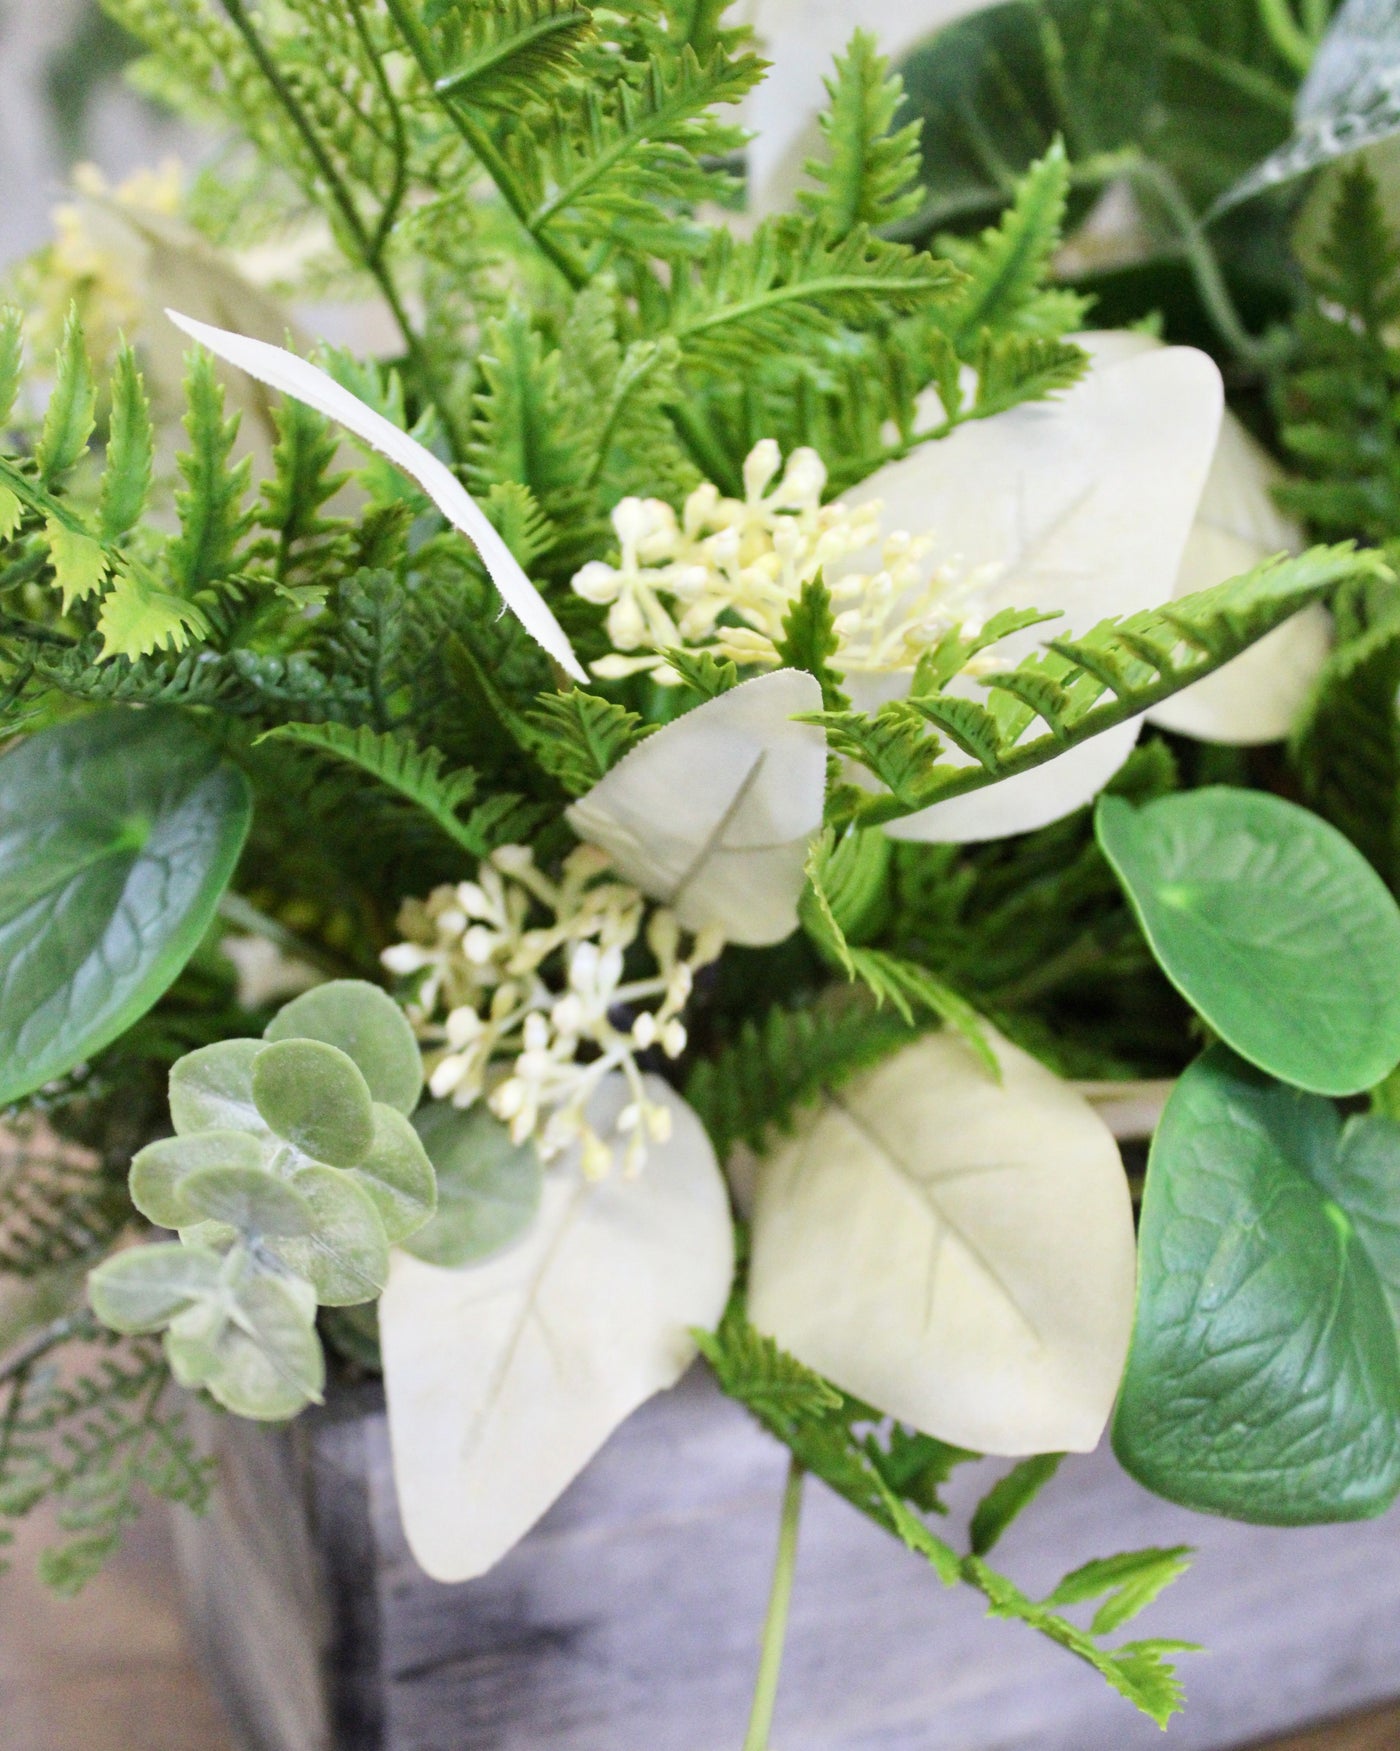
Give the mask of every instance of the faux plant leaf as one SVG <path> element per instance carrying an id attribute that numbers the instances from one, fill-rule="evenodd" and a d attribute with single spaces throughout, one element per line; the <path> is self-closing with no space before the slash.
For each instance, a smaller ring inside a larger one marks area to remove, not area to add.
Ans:
<path id="1" fill-rule="evenodd" d="M 176 1380 L 187 1388 L 205 1387 L 218 1401 L 235 1414 L 259 1420 L 279 1421 L 290 1417 L 320 1398 L 324 1383 L 324 1357 L 314 1326 L 314 1297 L 297 1279 L 260 1271 L 242 1280 L 230 1305 L 202 1303 L 177 1316 L 165 1338 L 166 1353 Z"/>
<path id="2" fill-rule="evenodd" d="M 1153 1142 L 1142 1214 L 1140 1295 L 1130 1357 L 1112 1433 L 1123 1466 L 1152 1490 L 1186 1506 L 1249 1521 L 1286 1525 L 1366 1517 L 1383 1511 L 1400 1489 L 1400 1247 L 1400 1126 L 1384 1118 L 1343 1122 L 1330 1102 L 1272 1082 L 1217 1045 L 1182 1076 Z"/>
<path id="3" fill-rule="evenodd" d="M 347 1175 L 366 1194 L 382 1221 L 389 1243 L 397 1244 L 421 1230 L 437 1208 L 437 1191 L 433 1166 L 417 1131 L 400 1110 L 377 1101 L 374 1107 L 374 1137 L 368 1154 Z"/>
<path id="4" fill-rule="evenodd" d="M 226 1225 L 242 1236 L 255 1240 L 306 1235 L 313 1225 L 313 1214 L 308 1204 L 293 1187 L 260 1167 L 221 1165 L 198 1168 L 185 1176 L 179 1191 L 183 1203 L 198 1219 Z"/>
<path id="5" fill-rule="evenodd" d="M 822 731 L 793 721 L 797 714 L 821 709 L 821 686 L 805 672 L 778 670 L 725 692 L 656 732 L 636 747 L 568 811 L 568 820 L 579 836 L 609 851 L 624 877 L 675 910 L 686 929 L 718 927 L 731 942 L 755 947 L 780 941 L 795 930 L 809 840 L 821 825 L 825 792 L 826 748 Z"/>
<path id="6" fill-rule="evenodd" d="M 1060 400 L 1019 406 L 991 420 L 970 423 L 881 469 L 846 496 L 849 502 L 883 502 L 885 527 L 936 534 L 925 567 L 950 565 L 970 586 L 968 609 L 981 623 L 1008 609 L 1058 611 L 1056 637 L 1079 637 L 1106 617 L 1142 611 L 1170 599 L 1218 436 L 1223 400 L 1219 371 L 1205 355 L 1183 347 L 1097 365 Z M 949 842 L 988 840 L 1041 827 L 1090 802 L 1132 751 L 1141 723 L 1130 720 L 1037 768 L 901 819 L 886 828 L 894 837 Z M 911 677 L 849 674 L 846 689 L 865 710 L 909 690 Z M 1037 647 L 1044 634 L 1028 626 L 996 644 L 999 664 L 1009 669 Z M 980 705 L 988 691 L 965 675 L 949 689 Z M 953 746 L 946 755 L 952 765 L 975 764 L 975 755 Z"/>
<path id="7" fill-rule="evenodd" d="M 271 1242 L 270 1249 L 314 1288 L 318 1302 L 324 1306 L 356 1305 L 376 1298 L 388 1278 L 389 1248 L 384 1226 L 365 1189 L 350 1175 L 334 1167 L 311 1165 L 296 1172 L 287 1188 L 310 1210 L 311 1224 L 305 1234 Z"/>
<path id="8" fill-rule="evenodd" d="M 1169 979 L 1238 1053 L 1270 1073 L 1315 1093 L 1356 1094 L 1380 1082 L 1400 1059 L 1400 910 L 1379 876 L 1341 833 L 1310 812 L 1268 793 L 1210 787 L 1158 800 L 1137 811 L 1121 797 L 1102 798 L 1096 821 L 1099 843 L 1129 896 L 1153 952 Z"/>
<path id="9" fill-rule="evenodd" d="M 122 656 L 133 660 L 161 649 L 180 650 L 194 638 L 210 638 L 213 629 L 199 605 L 162 586 L 153 575 L 134 560 L 128 560 L 115 576 L 101 606 L 96 627 L 102 639 L 102 660 Z"/>
<path id="10" fill-rule="evenodd" d="M 105 1325 L 118 1332 L 135 1333 L 158 1331 L 190 1304 L 218 1292 L 224 1261 L 213 1251 L 172 1241 L 128 1249 L 105 1260 L 88 1276 L 88 1293 L 92 1308 Z"/>
<path id="11" fill-rule="evenodd" d="M 439 1581 L 463 1581 L 485 1572 L 526 1532 L 637 1404 L 679 1379 L 696 1352 L 692 1329 L 716 1325 L 729 1295 L 734 1247 L 727 1196 L 711 1145 L 695 1115 L 664 1082 L 648 1076 L 649 1099 L 665 1105 L 674 1122 L 670 1141 L 652 1145 L 640 1177 L 589 1183 L 581 1175 L 577 1152 L 548 1174 L 538 1220 L 520 1243 L 483 1265 L 449 1271 L 396 1251 L 379 1313 L 396 1481 L 408 1543 L 421 1566 Z M 621 1075 L 612 1074 L 600 1087 L 589 1122 L 605 1133 L 631 1096 Z"/>
<path id="12" fill-rule="evenodd" d="M 331 1045 L 348 1055 L 365 1079 L 373 1101 L 382 1102 L 407 1115 L 413 1113 L 423 1090 L 422 1054 L 409 1021 L 396 1003 L 380 988 L 363 980 L 338 980 L 315 986 L 286 1004 L 265 1028 L 266 1040 L 308 1039 Z"/>
<path id="13" fill-rule="evenodd" d="M 797 1133 L 760 1164 L 752 1236 L 748 1316 L 798 1360 L 880 1411 L 944 1441 L 983 1452 L 1016 1455 L 1093 1448 L 1109 1415 L 1127 1347 L 1134 1285 L 1134 1235 L 1127 1183 L 1113 1139 L 1085 1101 L 1028 1055 L 992 1035 L 1003 1077 L 995 1083 L 964 1040 L 948 1033 L 924 1038 L 826 1098 Z"/>
<path id="14" fill-rule="evenodd" d="M 38 733 L 0 759 L 0 1105 L 8 1104 L 63 1073 L 126 1031 L 167 989 L 201 941 L 238 858 L 248 826 L 250 802 L 246 781 L 180 712 L 105 710 Z"/>
<path id="15" fill-rule="evenodd" d="M 170 320 L 197 342 L 266 385 L 300 401 L 337 422 L 416 481 L 450 523 L 472 541 L 504 601 L 539 644 L 577 681 L 586 683 L 586 675 L 551 610 L 482 511 L 445 464 L 414 439 L 315 366 L 278 346 L 222 330 L 169 311 Z"/>
<path id="16" fill-rule="evenodd" d="M 252 1061 L 251 1087 L 257 1110 L 269 1128 L 312 1159 L 336 1167 L 354 1167 L 365 1159 L 374 1140 L 374 1115 L 369 1086 L 352 1060 L 337 1048 L 316 1040 L 288 1039 L 264 1045 Z"/>
<path id="17" fill-rule="evenodd" d="M 1270 189 L 1289 182 L 1400 133 L 1400 4 L 1395 0 L 1344 0 L 1315 56 L 1296 99 L 1293 136 L 1240 179 L 1216 205 L 1219 213 Z"/>
<path id="18" fill-rule="evenodd" d="M 225 1129 L 268 1135 L 268 1127 L 257 1109 L 252 1092 L 252 1064 L 265 1042 L 248 1037 L 219 1041 L 186 1054 L 172 1066 L 169 1079 L 169 1100 L 172 1123 L 178 1136 L 188 1136 L 212 1130 Z"/>
<path id="19" fill-rule="evenodd" d="M 1232 662 L 1147 712 L 1147 721 L 1178 734 L 1230 745 L 1249 745 L 1280 740 L 1291 731 L 1325 662 L 1331 642 L 1331 619 L 1321 605 L 1313 605 L 1265 636 Z M 1274 555 L 1301 553 L 1306 543 L 1301 527 L 1275 505 L 1274 492 L 1288 478 L 1274 460 L 1227 408 L 1172 594 L 1182 597 L 1243 575 Z M 1161 342 L 1138 331 L 1101 331 L 1075 337 L 1095 359 L 1110 362 L 1161 349 Z"/>
<path id="20" fill-rule="evenodd" d="M 46 518 L 45 531 L 56 582 L 60 590 L 65 614 L 76 603 L 100 590 L 107 575 L 109 560 L 105 549 L 95 538 L 70 527 L 55 515 Z"/>
<path id="21" fill-rule="evenodd" d="M 542 1168 L 534 1144 L 514 1145 L 506 1128 L 481 1104 L 464 1111 L 445 1101 L 429 1104 L 413 1121 L 437 1178 L 438 1204 L 436 1217 L 404 1245 L 407 1251 L 430 1265 L 452 1268 L 474 1263 L 501 1250 L 525 1232 L 540 1207 Z"/>
<path id="22" fill-rule="evenodd" d="M 191 1224 L 196 1214 L 182 1197 L 181 1184 L 189 1175 L 206 1168 L 231 1166 L 246 1171 L 259 1171 L 263 1164 L 263 1151 L 257 1139 L 245 1131 L 209 1129 L 196 1136 L 162 1139 L 146 1146 L 133 1158 L 128 1184 L 135 1207 L 157 1226 L 178 1230 Z"/>

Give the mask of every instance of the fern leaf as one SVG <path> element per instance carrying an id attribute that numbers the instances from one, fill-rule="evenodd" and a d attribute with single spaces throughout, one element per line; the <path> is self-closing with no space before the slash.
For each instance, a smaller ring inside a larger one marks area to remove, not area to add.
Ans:
<path id="1" fill-rule="evenodd" d="M 168 551 L 168 564 L 176 590 L 188 602 L 199 592 L 226 579 L 237 569 L 239 545 L 252 519 L 240 509 L 246 491 L 251 465 L 247 458 L 233 465 L 232 451 L 239 418 L 223 419 L 224 395 L 210 355 L 202 350 L 193 355 L 185 383 L 187 409 L 184 423 L 191 447 L 177 459 L 186 487 L 176 495 L 181 532 Z"/>
<path id="2" fill-rule="evenodd" d="M 738 685 L 740 677 L 737 665 L 729 659 L 719 659 L 707 651 L 696 651 L 677 647 L 667 649 L 664 653 L 668 664 L 679 676 L 683 684 L 703 700 L 710 700 Z"/>
<path id="3" fill-rule="evenodd" d="M 48 403 L 35 456 L 40 480 L 50 487 L 76 463 L 85 452 L 95 424 L 96 390 L 82 326 L 75 304 L 67 317 L 56 359 L 55 382 Z"/>
<path id="4" fill-rule="evenodd" d="M 972 1553 L 983 1557 L 999 1542 L 1004 1533 L 1056 1474 L 1066 1455 L 1057 1453 L 1032 1456 L 1020 1462 L 994 1484 L 977 1505 L 968 1528 Z"/>
<path id="5" fill-rule="evenodd" d="M 31 1277 L 96 1257 L 130 1218 L 123 1185 L 107 1176 L 88 1152 L 66 1144 L 57 1138 L 13 1126 L 0 1157 L 0 1273 Z"/>
<path id="6" fill-rule="evenodd" d="M 889 62 L 879 53 L 875 36 L 866 30 L 856 30 L 843 57 L 837 57 L 835 75 L 825 81 L 830 102 L 820 121 L 826 147 L 826 160 L 808 160 L 803 168 L 820 186 L 820 192 L 800 191 L 798 199 L 806 210 L 826 220 L 834 232 L 843 234 L 861 223 L 876 229 L 895 223 L 918 209 L 921 198 L 919 185 L 921 120 L 891 131 L 903 94 L 903 79 L 889 73 Z"/>
<path id="7" fill-rule="evenodd" d="M 1026 402 L 1040 400 L 1073 386 L 1088 371 L 1089 357 L 1080 346 L 1054 338 L 984 333 L 976 347 L 975 360 L 978 376 L 977 395 L 969 417 L 986 418 Z"/>
<path id="8" fill-rule="evenodd" d="M 1095 1614 L 1090 1631 L 1097 1636 L 1111 1633 L 1138 1615 L 1189 1568 L 1193 1552 L 1190 1546 L 1139 1550 L 1089 1562 L 1064 1577 L 1044 1602 L 1050 1606 L 1072 1605 L 1108 1596 Z"/>
<path id="9" fill-rule="evenodd" d="M 830 665 L 840 646 L 832 612 L 830 594 L 819 576 L 804 583 L 800 594 L 793 602 L 783 619 L 783 636 L 775 645 L 780 664 L 809 672 L 820 683 L 825 710 L 836 711 L 848 709 L 849 701 L 841 687 L 842 675 Z"/>
<path id="10" fill-rule="evenodd" d="M 123 344 L 117 358 L 111 389 L 112 401 L 106 465 L 100 486 L 99 509 L 100 532 L 104 541 L 117 542 L 139 522 L 150 492 L 154 452 L 154 430 L 144 385 L 131 349 Z"/>
<path id="11" fill-rule="evenodd" d="M 761 1415 L 774 1420 L 818 1416 L 841 1406 L 843 1396 L 821 1377 L 787 1354 L 771 1339 L 741 1319 L 726 1317 L 715 1333 L 695 1332 L 696 1342 L 714 1370 L 722 1389 Z"/>
<path id="12" fill-rule="evenodd" d="M 109 569 L 109 555 L 100 542 L 52 514 L 45 521 L 44 532 L 49 545 L 49 555 L 66 614 L 74 603 L 85 599 L 101 589 Z"/>
<path id="13" fill-rule="evenodd" d="M 640 717 L 622 706 L 577 687 L 567 692 L 542 694 L 527 720 L 531 733 L 531 748 L 543 768 L 571 794 L 577 797 L 593 787 L 653 726 L 644 726 Z"/>
<path id="14" fill-rule="evenodd" d="M 335 580 L 337 549 L 344 544 L 340 525 L 320 515 L 321 509 L 343 484 L 347 475 L 332 471 L 340 448 L 327 420 L 304 404 L 284 396 L 275 412 L 277 440 L 273 453 L 274 475 L 264 486 L 258 522 L 277 536 L 272 572 L 280 588 L 299 591 L 301 601 L 309 587 L 319 599 Z M 231 543 L 236 544 L 240 531 L 235 523 Z"/>
<path id="15" fill-rule="evenodd" d="M 438 29 L 438 65 L 442 70 L 433 84 L 438 97 L 468 108 L 503 110 L 539 102 L 560 88 L 578 69 L 578 49 L 595 35 L 591 12 L 566 0 L 497 0 L 497 4 L 483 5 L 476 0 L 442 0 L 426 9 L 424 23 Z"/>
<path id="16" fill-rule="evenodd" d="M 513 305 L 504 318 L 490 327 L 480 361 L 483 386 L 475 399 L 469 458 L 473 483 L 480 487 L 509 482 L 526 486 L 545 514 L 555 520 L 577 518 L 588 458 L 569 422 L 560 381 L 560 358 L 557 352 L 546 353 L 542 337 L 532 328 L 526 311 Z"/>
<path id="17" fill-rule="evenodd" d="M 112 585 L 103 599 L 96 627 L 102 639 L 101 658 L 125 657 L 133 660 L 159 650 L 180 651 L 193 639 L 208 639 L 213 629 L 201 608 L 161 585 L 147 569 L 134 560 L 127 560 L 113 578 Z"/>
<path id="18" fill-rule="evenodd" d="M 459 813 L 476 795 L 480 782 L 476 773 L 468 768 L 444 776 L 442 754 L 437 750 L 420 748 L 406 732 L 394 731 L 378 733 L 364 726 L 354 729 L 335 723 L 290 723 L 269 732 L 259 740 L 275 739 L 293 742 L 355 766 L 426 813 L 458 845 L 476 859 L 486 856 L 492 848 Z"/>
<path id="19" fill-rule="evenodd" d="M 23 368 L 23 316 L 19 308 L 12 305 L 0 306 L 0 427 L 9 419 L 15 404 Z"/>

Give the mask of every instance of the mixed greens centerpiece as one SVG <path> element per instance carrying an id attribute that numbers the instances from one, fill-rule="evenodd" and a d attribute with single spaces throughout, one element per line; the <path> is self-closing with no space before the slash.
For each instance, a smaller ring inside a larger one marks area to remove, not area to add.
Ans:
<path id="1" fill-rule="evenodd" d="M 142 46 L 141 85 L 222 133 L 223 152 L 190 187 L 153 177 L 114 191 L 88 171 L 0 326 L 0 1103 L 0 1514 L 56 1498 L 64 1537 L 43 1564 L 62 1590 L 96 1571 L 146 1491 L 198 1508 L 212 1481 L 181 1396 L 275 1423 L 382 1369 L 404 1530 L 429 1575 L 470 1580 L 506 1555 L 627 1416 L 697 1359 L 792 1453 L 770 1635 L 748 1746 L 765 1747 L 802 1476 L 817 1476 L 956 1584 L 1067 1648 L 1163 1725 L 1181 1701 L 1172 1641 L 1117 1638 L 1187 1563 L 1186 1550 L 1094 1551 L 1042 1599 L 992 1565 L 996 1541 L 1064 1460 L 1104 1436 L 1137 1479 L 1187 1508 L 1280 1525 L 1375 1515 L 1400 1493 L 1400 725 L 1399 257 L 1384 140 L 1400 128 L 1400 14 L 1392 3 L 1264 0 L 1011 0 L 933 33 L 897 76 L 865 31 L 841 47 L 801 175 L 783 138 L 741 175 L 766 63 L 719 0 L 106 0 Z M 982 1455 L 1009 1461 L 959 1541 L 938 1525 L 951 1470 Z M 386 345 L 313 345 L 292 312 L 336 301 Z"/>

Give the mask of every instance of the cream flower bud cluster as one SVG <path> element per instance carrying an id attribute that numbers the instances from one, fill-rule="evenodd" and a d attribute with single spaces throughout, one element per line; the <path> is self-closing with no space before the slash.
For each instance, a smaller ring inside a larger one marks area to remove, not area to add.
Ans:
<path id="1" fill-rule="evenodd" d="M 483 1097 L 520 1145 L 532 1139 L 545 1162 L 580 1144 L 585 1174 L 596 1179 L 609 1173 L 620 1148 L 625 1173 L 641 1171 L 649 1143 L 667 1140 L 670 1112 L 649 1098 L 635 1056 L 656 1046 L 674 1060 L 688 1041 L 682 1015 L 698 970 L 719 956 L 723 940 L 715 931 L 687 937 L 669 910 L 650 906 L 637 889 L 613 876 L 606 853 L 584 844 L 567 857 L 557 882 L 537 868 L 528 847 L 503 846 L 481 865 L 476 880 L 445 886 L 404 906 L 398 923 L 406 939 L 383 952 L 388 971 L 420 980 L 406 1009 L 426 1047 L 430 1093 L 465 1108 Z M 633 1096 L 620 1114 L 614 1137 L 602 1137 L 588 1124 L 587 1109 L 600 1081 L 614 1070 L 625 1075 Z M 643 936 L 656 970 L 650 978 L 626 979 L 625 954 Z"/>
<path id="2" fill-rule="evenodd" d="M 607 629 L 615 651 L 592 665 L 599 677 L 613 680 L 646 670 L 665 685 L 679 679 L 662 654 L 669 647 L 705 651 L 743 666 L 774 667 L 784 618 L 805 584 L 823 571 L 833 591 L 841 649 L 836 662 L 842 669 L 887 672 L 911 668 L 927 645 L 962 620 L 957 607 L 978 580 L 960 580 L 954 569 L 924 565 L 933 539 L 896 531 L 881 540 L 879 502 L 856 506 L 822 503 L 828 472 L 814 449 L 798 448 L 784 464 L 778 444 L 769 438 L 756 445 L 743 466 L 744 499 L 727 498 L 709 481 L 692 491 L 680 516 L 662 500 L 623 499 L 612 514 L 620 552 L 617 565 L 593 561 L 574 575 L 573 588 L 581 597 L 608 608 Z M 878 547 L 878 564 L 872 572 L 845 571 L 843 562 Z"/>

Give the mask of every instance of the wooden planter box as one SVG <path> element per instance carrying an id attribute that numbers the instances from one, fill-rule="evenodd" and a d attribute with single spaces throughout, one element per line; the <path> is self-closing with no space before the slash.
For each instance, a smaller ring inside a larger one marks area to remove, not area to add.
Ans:
<path id="1" fill-rule="evenodd" d="M 283 1434 L 221 1417 L 212 1427 L 225 1478 L 207 1520 L 180 1515 L 179 1542 L 197 1641 L 246 1751 L 735 1751 L 742 1743 L 770 1572 L 786 1456 L 697 1371 L 630 1420 L 526 1541 L 482 1581 L 446 1588 L 423 1577 L 406 1550 L 395 1506 L 381 1397 L 373 1387 L 342 1395 Z M 1287 1532 L 1245 1527 L 1182 1512 L 1139 1490 L 1105 1452 L 1068 1464 L 998 1551 L 1008 1572 L 1034 1592 L 1086 1558 L 1140 1545 L 1195 1544 L 1197 1566 L 1143 1617 L 1143 1632 L 1199 1639 L 1211 1652 L 1183 1661 L 1190 1703 L 1165 1740 L 1180 1751 L 1219 1751 L 1400 1695 L 1400 1545 L 1395 1521 Z M 1126 1751 L 1163 1744 L 1162 1735 L 1078 1663 L 1019 1625 L 987 1621 L 971 1592 L 944 1592 L 925 1565 L 819 1485 L 808 1486 L 793 1612 L 774 1740 L 776 1751 Z M 960 1476 L 952 1497 L 962 1507 L 986 1485 L 979 1466 Z"/>

